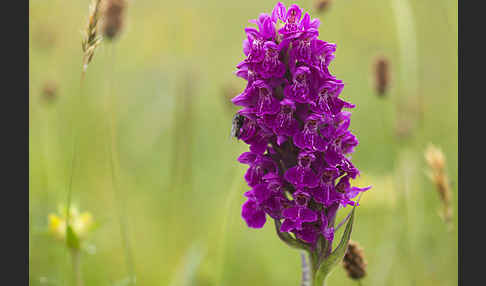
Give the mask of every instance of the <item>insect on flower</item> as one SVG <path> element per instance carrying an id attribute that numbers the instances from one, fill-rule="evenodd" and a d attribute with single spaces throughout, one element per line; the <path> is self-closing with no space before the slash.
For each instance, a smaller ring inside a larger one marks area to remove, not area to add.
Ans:
<path id="1" fill-rule="evenodd" d="M 238 113 L 237 112 L 234 116 L 232 121 L 231 136 L 232 137 L 239 139 L 240 134 L 240 130 L 244 123 L 244 119 L 246 118 Z"/>

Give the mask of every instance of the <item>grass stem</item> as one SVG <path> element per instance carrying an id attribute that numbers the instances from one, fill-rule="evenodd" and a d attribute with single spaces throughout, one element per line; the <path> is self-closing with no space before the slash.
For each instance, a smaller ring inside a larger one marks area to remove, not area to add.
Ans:
<path id="1" fill-rule="evenodd" d="M 126 203 L 118 183 L 118 170 L 116 169 L 119 164 L 118 159 L 117 139 L 117 132 L 115 107 L 114 84 L 114 76 L 115 54 L 115 42 L 111 42 L 110 61 L 109 65 L 110 67 L 108 83 L 109 84 L 107 113 L 109 116 L 109 131 L 108 133 L 110 137 L 108 150 L 109 156 L 109 162 L 111 174 L 112 186 L 116 202 L 116 209 L 120 224 L 120 235 L 122 239 L 123 247 L 125 253 L 126 265 L 130 277 L 128 285 L 133 285 L 135 280 L 135 270 L 134 261 L 128 236 L 126 212 Z"/>
<path id="2" fill-rule="evenodd" d="M 79 128 L 77 120 L 79 116 L 77 111 L 82 105 L 82 99 L 84 87 L 85 77 L 85 71 L 86 70 L 82 69 L 80 81 L 80 86 L 78 100 L 78 104 L 73 104 L 72 111 L 71 113 L 73 117 L 71 122 L 72 136 L 72 143 L 71 162 L 70 175 L 67 192 L 66 213 L 66 237 L 68 237 L 68 230 L 70 226 L 70 213 L 72 198 L 74 175 L 75 168 L 77 159 L 77 154 L 78 134 L 77 132 Z M 78 109 L 75 108 L 78 107 Z"/>
<path id="3" fill-rule="evenodd" d="M 74 285 L 77 286 L 83 286 L 83 281 L 82 276 L 80 256 L 81 254 L 79 249 L 73 249 L 71 250 L 72 264 L 74 276 Z"/>

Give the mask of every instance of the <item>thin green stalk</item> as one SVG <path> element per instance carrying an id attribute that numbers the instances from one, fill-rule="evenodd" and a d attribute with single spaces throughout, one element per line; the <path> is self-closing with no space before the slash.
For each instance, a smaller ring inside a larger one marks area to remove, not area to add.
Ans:
<path id="1" fill-rule="evenodd" d="M 415 189 L 416 185 L 412 183 L 416 174 L 411 172 L 416 169 L 416 165 L 410 161 L 411 156 L 410 151 L 408 151 L 400 156 L 396 174 L 395 175 L 396 185 L 401 186 L 400 191 L 402 197 L 398 212 L 401 220 L 400 227 L 400 229 L 406 234 L 399 237 L 400 244 L 404 243 L 402 248 L 407 250 L 406 254 L 403 260 L 405 264 L 411 266 L 407 269 L 410 273 L 414 273 L 415 265 L 413 261 L 414 253 L 414 230 L 417 226 L 418 221 L 413 219 L 412 215 L 415 215 L 416 211 L 421 209 L 420 207 L 416 207 L 413 211 L 412 206 L 422 203 L 411 196 L 416 192 L 420 193 L 420 190 Z M 412 282 L 414 282 L 415 278 L 411 277 Z"/>
<path id="2" fill-rule="evenodd" d="M 45 208 L 45 213 L 47 213 L 47 209 L 49 206 L 49 169 L 50 171 L 49 164 L 49 130 L 50 112 L 51 111 L 47 109 L 51 106 L 46 106 L 46 109 L 44 114 L 45 118 L 44 123 L 45 121 L 45 124 L 43 130 L 44 130 L 43 137 L 43 146 L 44 150 L 42 159 L 44 167 L 44 174 L 43 172 L 44 178 L 44 192 L 45 192 L 44 196 L 44 200 L 43 204 L 46 209 Z"/>
<path id="3" fill-rule="evenodd" d="M 80 257 L 81 253 L 80 253 L 79 249 L 72 249 L 71 252 L 72 264 L 74 276 L 74 285 L 77 286 L 84 286 L 82 277 L 81 264 Z"/>
<path id="4" fill-rule="evenodd" d="M 422 108 L 423 100 L 419 94 L 418 83 L 419 85 L 419 77 L 417 49 L 417 39 L 413 14 L 409 1 L 405 0 L 392 0 L 392 8 L 396 24 L 399 46 L 399 63 L 400 73 L 398 88 L 399 86 L 399 96 L 397 103 L 400 104 L 406 104 L 407 108 L 409 103 L 406 99 L 418 97 L 418 101 L 413 102 L 416 109 L 418 104 L 420 105 L 418 108 Z M 417 118 L 418 125 L 422 125 L 422 117 Z"/>
<path id="5" fill-rule="evenodd" d="M 109 84 L 108 107 L 109 121 L 110 148 L 108 148 L 109 157 L 109 161 L 113 191 L 115 196 L 117 213 L 119 218 L 120 226 L 120 234 L 122 239 L 126 262 L 127 269 L 130 277 L 129 281 L 129 285 L 132 285 L 136 279 L 134 262 L 127 230 L 126 205 L 125 198 L 121 191 L 118 184 L 117 171 L 116 166 L 119 166 L 116 139 L 116 130 L 114 89 L 113 85 L 114 79 L 115 51 L 115 43 L 111 42 L 111 58 L 109 76 Z"/>
<path id="6" fill-rule="evenodd" d="M 412 97 L 417 98 L 419 95 L 419 100 L 418 104 L 422 105 L 423 100 L 419 94 L 418 85 L 419 79 L 417 49 L 417 39 L 414 18 L 410 2 L 406 0 L 392 0 L 392 8 L 396 25 L 399 45 L 400 65 L 400 74 L 399 87 L 403 94 L 404 98 L 408 98 Z M 407 196 L 404 201 L 405 214 L 404 217 L 407 228 L 410 228 L 410 216 L 408 196 L 411 195 L 407 193 Z M 407 231 L 407 236 L 404 238 L 410 251 L 413 251 L 410 235 L 410 231 Z M 423 118 L 416 118 L 416 119 L 420 128 L 423 124 Z M 413 261 L 409 261 L 409 265 L 414 265 Z M 410 191 L 405 189 L 409 186 L 405 186 L 404 189 L 405 192 Z M 409 183 L 405 178 L 404 183 L 407 184 Z M 414 282 L 413 274 L 411 277 L 413 284 Z M 408 254 L 407 259 L 412 258 Z M 418 133 L 413 136 L 417 138 Z"/>
<path id="7" fill-rule="evenodd" d="M 79 101 L 77 105 L 73 104 L 71 113 L 73 117 L 72 120 L 72 130 L 73 134 L 71 164 L 71 172 L 67 192 L 66 217 L 66 237 L 67 239 L 70 235 L 69 231 L 73 231 L 70 225 L 70 211 L 72 199 L 72 194 L 74 175 L 74 170 L 77 160 L 78 131 L 79 127 L 77 121 L 79 118 L 79 111 L 82 107 L 82 101 L 86 69 L 94 54 L 95 48 L 101 43 L 101 38 L 97 38 L 97 25 L 99 18 L 99 5 L 101 0 L 97 0 L 94 4 L 96 6 L 90 6 L 90 13 L 86 36 L 82 41 L 82 46 L 83 54 L 81 76 L 80 80 Z M 72 247 L 67 244 L 67 248 Z M 69 243 L 68 239 L 65 240 Z"/>
<path id="8" fill-rule="evenodd" d="M 173 225 L 175 220 L 177 219 L 176 215 L 177 211 L 176 209 L 181 200 L 181 195 L 175 190 L 181 190 L 183 189 L 181 181 L 183 181 L 180 177 L 182 169 L 180 164 L 184 164 L 181 150 L 183 143 L 181 136 L 187 135 L 185 133 L 183 123 L 180 116 L 182 112 L 183 99 L 180 95 L 179 85 L 177 82 L 176 86 L 176 90 L 174 98 L 174 110 L 172 120 L 172 126 L 171 130 L 172 134 L 172 140 L 169 176 L 169 180 L 167 188 L 167 202 L 171 202 L 164 208 L 166 225 Z M 167 245 L 169 249 L 175 249 L 174 241 L 168 231 L 166 234 Z"/>
<path id="9" fill-rule="evenodd" d="M 228 230 L 227 232 L 228 224 L 228 218 L 232 217 L 230 214 L 237 192 L 241 187 L 241 178 L 237 171 L 232 183 L 225 201 L 224 213 L 227 214 L 223 216 L 223 221 L 221 225 L 220 236 L 219 234 L 220 240 L 218 246 L 219 251 L 218 256 L 218 262 L 216 268 L 216 283 L 213 285 L 221 285 L 222 278 L 225 253 L 227 236 Z"/>
<path id="10" fill-rule="evenodd" d="M 72 131 L 72 143 L 71 164 L 70 175 L 67 192 L 66 215 L 66 237 L 68 237 L 68 230 L 70 226 L 70 210 L 72 199 L 72 194 L 74 175 L 74 171 L 77 159 L 77 153 L 78 135 L 77 131 L 78 127 L 78 121 L 77 123 L 78 113 L 75 111 L 82 107 L 82 96 L 84 88 L 85 71 L 83 68 L 82 71 L 80 81 L 80 89 L 78 99 L 78 104 L 73 104 L 71 115 L 73 116 L 71 125 Z M 66 251 L 66 256 L 68 255 Z M 78 107 L 78 109 L 75 108 Z"/>

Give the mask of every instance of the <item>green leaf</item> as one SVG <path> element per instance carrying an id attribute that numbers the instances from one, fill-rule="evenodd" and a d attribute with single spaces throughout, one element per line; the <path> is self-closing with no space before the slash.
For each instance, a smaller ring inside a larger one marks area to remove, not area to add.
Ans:
<path id="1" fill-rule="evenodd" d="M 331 273 L 335 266 L 339 264 L 343 258 L 346 252 L 351 235 L 354 218 L 355 210 L 355 206 L 354 206 L 347 224 L 340 242 L 336 249 L 324 260 L 322 262 L 316 272 L 314 280 L 315 282 L 315 286 L 322 286 L 327 277 Z"/>
<path id="2" fill-rule="evenodd" d="M 80 247 L 80 243 L 79 239 L 73 230 L 70 225 L 68 225 L 66 231 L 66 241 L 68 248 L 75 249 L 79 249 Z"/>

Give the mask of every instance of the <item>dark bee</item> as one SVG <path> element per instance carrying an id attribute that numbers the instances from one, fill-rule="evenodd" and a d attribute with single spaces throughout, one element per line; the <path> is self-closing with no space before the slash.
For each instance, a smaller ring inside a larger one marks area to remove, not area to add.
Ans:
<path id="1" fill-rule="evenodd" d="M 232 121 L 231 136 L 236 138 L 238 139 L 240 135 L 240 130 L 244 123 L 244 119 L 246 118 L 238 113 L 236 113 L 233 118 Z"/>

